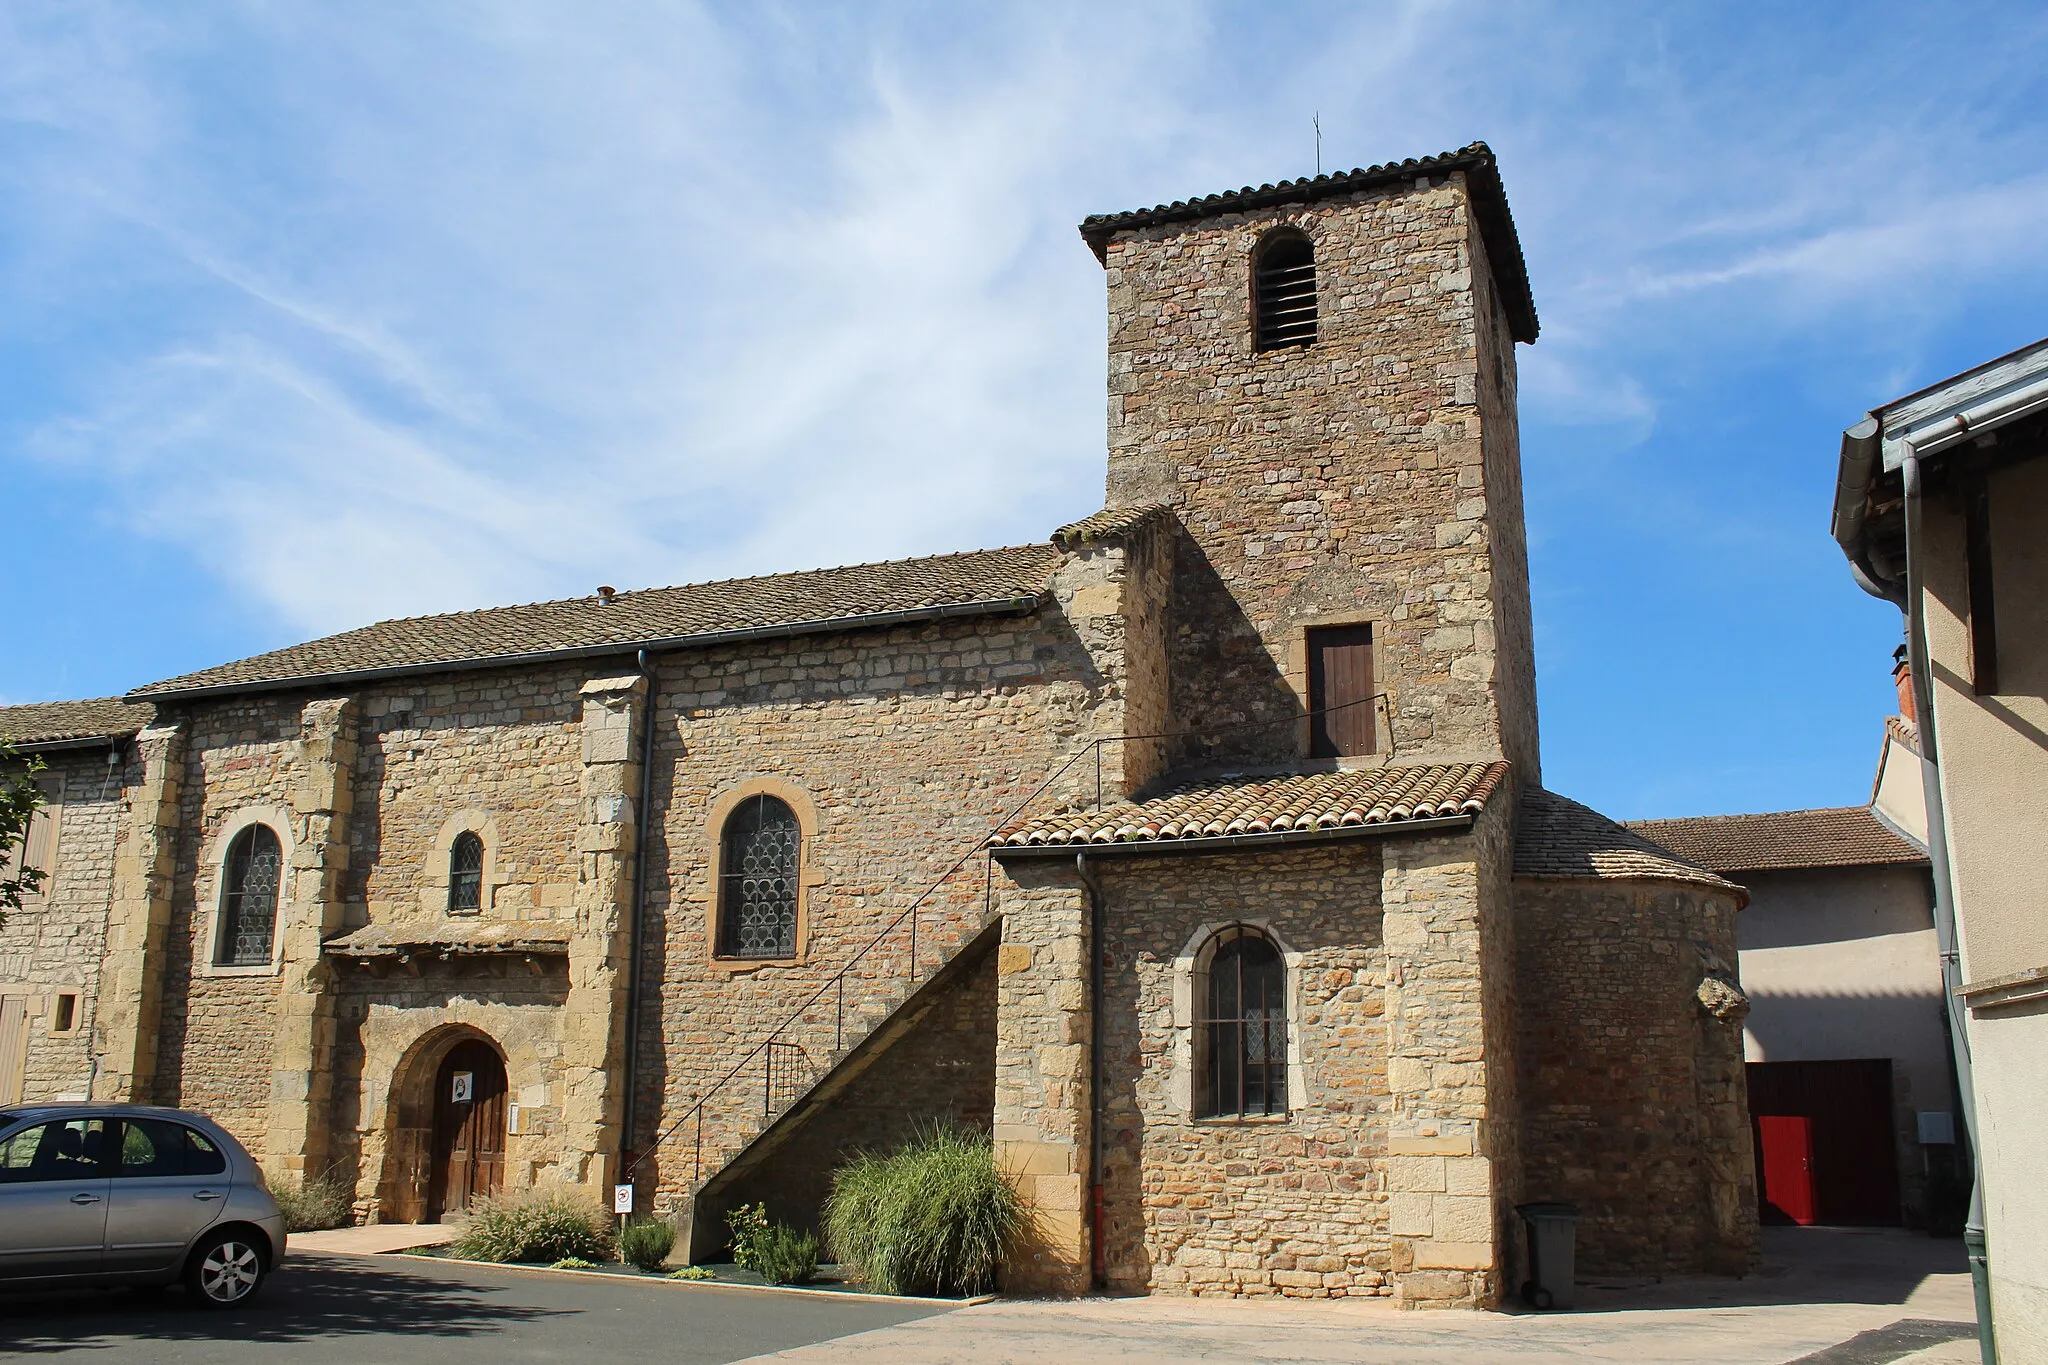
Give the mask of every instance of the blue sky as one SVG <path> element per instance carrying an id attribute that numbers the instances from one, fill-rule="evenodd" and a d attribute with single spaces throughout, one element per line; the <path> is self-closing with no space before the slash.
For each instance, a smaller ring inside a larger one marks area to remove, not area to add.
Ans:
<path id="1" fill-rule="evenodd" d="M 1102 278 L 1073 226 L 1083 216 L 1311 172 L 1318 112 L 1326 169 L 1432 153 L 1483 138 L 1498 151 L 1544 327 L 1521 366 L 1546 784 L 1625 817 L 1847 803 L 1867 799 L 1898 617 L 1855 589 L 1826 531 L 1838 432 L 1870 406 L 2048 334 L 2048 11 L 2036 5 L 931 4 L 133 4 L 16 0 L 0 15 L 0 459 L 15 582 L 0 606 L 0 700 L 99 695 L 381 617 L 1026 541 L 1100 505 L 1103 443 Z"/>

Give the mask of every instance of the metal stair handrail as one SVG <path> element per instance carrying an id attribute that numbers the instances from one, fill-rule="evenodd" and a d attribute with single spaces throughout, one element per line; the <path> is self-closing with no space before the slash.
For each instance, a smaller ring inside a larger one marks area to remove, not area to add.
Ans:
<path id="1" fill-rule="evenodd" d="M 885 939 L 909 919 L 911 926 L 908 976 L 916 977 L 916 912 L 923 903 L 979 853 L 989 848 L 991 837 L 1013 821 L 1085 756 L 1095 755 L 1096 806 L 1102 805 L 1101 748 L 1108 743 L 1188 738 L 1205 733 L 1212 735 L 1235 730 L 1274 728 L 1361 705 L 1381 704 L 1387 714 L 1389 743 L 1393 740 L 1390 694 L 1384 690 L 1363 698 L 1276 721 L 1238 722 L 1203 731 L 1192 730 L 1096 737 L 1082 746 L 1023 799 L 1002 816 L 902 911 L 857 951 L 840 969 L 822 981 L 793 1011 L 702 1092 L 625 1165 L 619 1180 L 629 1184 L 638 1166 L 693 1117 L 698 1123 L 698 1170 L 693 1173 L 692 1198 L 701 1179 L 702 1121 L 706 1105 L 757 1058 L 782 1043 L 782 1036 L 831 990 L 840 990 L 840 1042 L 843 1046 L 843 994 L 845 979 Z M 773 1106 L 771 1095 L 764 1097 L 764 1107 Z"/>

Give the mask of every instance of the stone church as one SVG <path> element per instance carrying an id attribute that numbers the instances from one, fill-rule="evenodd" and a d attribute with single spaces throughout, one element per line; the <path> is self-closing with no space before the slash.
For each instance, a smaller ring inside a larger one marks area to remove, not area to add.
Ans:
<path id="1" fill-rule="evenodd" d="M 1734 936 L 1742 889 L 1542 786 L 1517 427 L 1515 344 L 1535 341 L 1538 320 L 1494 155 L 1479 143 L 1454 153 L 1087 219 L 1080 232 L 1105 271 L 1109 316 L 1106 507 L 1039 544 L 380 623 L 139 688 L 121 698 L 0 709 L 0 734 L 45 760 L 50 803 L 25 853 L 53 878 L 0 932 L 0 1103 L 87 1094 L 197 1108 L 228 1124 L 272 1170 L 344 1180 L 363 1220 L 435 1220 L 500 1189 L 636 1185 L 639 1205 L 684 1219 L 694 1255 L 718 1252 L 725 1208 L 758 1198 L 789 1222 L 812 1220 L 838 1160 L 940 1118 L 989 1132 L 1036 1216 L 1007 1281 L 1014 1288 L 1390 1298 L 1405 1305 L 1491 1305 L 1520 1282 L 1519 1201 L 1576 1201 L 1584 1272 L 1742 1271 L 1755 1258 L 1756 1218 Z"/>

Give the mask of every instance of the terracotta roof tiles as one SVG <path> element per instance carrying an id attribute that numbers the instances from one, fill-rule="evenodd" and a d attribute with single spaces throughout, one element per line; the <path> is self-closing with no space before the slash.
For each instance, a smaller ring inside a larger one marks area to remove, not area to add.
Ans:
<path id="1" fill-rule="evenodd" d="M 338 675 L 394 675 L 544 658 L 628 652 L 640 647 L 684 647 L 752 633 L 822 633 L 864 618 L 956 610 L 960 613 L 1027 609 L 1042 594 L 1060 551 L 1049 543 L 614 594 L 382 622 L 138 688 L 130 697 L 166 697 L 193 693 L 252 690 L 307 684 Z"/>
<path id="2" fill-rule="evenodd" d="M 153 720 L 154 707 L 120 698 L 100 698 L 84 700 L 32 703 L 0 707 L 0 739 L 16 744 L 38 744 L 132 736 Z"/>
<path id="3" fill-rule="evenodd" d="M 1742 894 L 1742 888 L 1582 804 L 1538 787 L 1523 792 L 1518 808 L 1515 872 L 1516 877 L 1585 879 L 1636 878 L 1690 882 Z"/>
<path id="4" fill-rule="evenodd" d="M 1705 867 L 1728 873 L 1832 867 L 1926 864 L 1928 855 L 1883 824 L 1867 806 L 1630 822 L 1630 828 Z"/>
<path id="5" fill-rule="evenodd" d="M 1089 543 L 1125 536 L 1159 518 L 1170 514 L 1170 507 L 1163 503 L 1148 503 L 1128 508 L 1107 508 L 1088 517 L 1062 527 L 1053 533 L 1052 542 L 1062 548 L 1072 550 Z"/>
<path id="6" fill-rule="evenodd" d="M 1401 766 L 1311 773 L 1226 775 L 1181 783 L 1146 799 L 1101 807 L 1072 807 L 1003 831 L 991 841 L 995 848 L 1080 848 L 1109 844 L 1194 842 L 1235 836 L 1330 831 L 1477 814 L 1507 773 L 1507 765 L 1495 762 Z"/>

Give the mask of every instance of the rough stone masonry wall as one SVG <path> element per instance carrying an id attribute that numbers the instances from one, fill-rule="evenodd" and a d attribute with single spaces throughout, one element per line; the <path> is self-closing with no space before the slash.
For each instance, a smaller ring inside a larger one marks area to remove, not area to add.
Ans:
<path id="1" fill-rule="evenodd" d="M 256 805 L 279 811 L 288 866 L 294 841 L 288 828 L 301 719 L 301 701 L 286 697 L 262 697 L 207 705 L 183 720 L 186 739 L 178 796 L 175 869 L 172 879 L 154 1093 L 155 1102 L 200 1110 L 220 1122 L 259 1157 L 266 1154 L 280 981 L 273 973 L 214 977 L 206 972 L 214 946 L 206 940 L 221 889 L 216 846 L 228 823 Z M 289 883 L 278 900 L 281 919 L 290 899 Z"/>
<path id="2" fill-rule="evenodd" d="M 573 916 L 580 776 L 579 689 L 594 669 L 588 665 L 456 674 L 403 685 L 388 684 L 362 693 L 363 752 L 357 773 L 346 906 L 349 925 L 446 918 L 446 858 L 449 821 L 468 812 L 484 818 L 489 880 L 478 917 L 484 920 L 565 919 Z"/>
<path id="3" fill-rule="evenodd" d="M 355 1186 L 358 1216 L 390 1222 L 417 1222 L 424 1216 L 433 1105 L 432 1086 L 440 1063 L 455 1043 L 482 1034 L 505 1054 L 510 1103 L 521 1106 L 521 1131 L 506 1138 L 504 1178 L 507 1189 L 534 1187 L 556 1165 L 555 1130 L 562 1091 L 561 1014 L 568 990 L 565 959 L 505 957 L 422 964 L 418 976 L 388 961 L 349 970 L 337 984 L 334 1107 L 336 1170 Z"/>
<path id="4" fill-rule="evenodd" d="M 1375 680 L 1393 691 L 1395 745 L 1403 757 L 1500 753 L 1504 709 L 1530 712 L 1522 744 L 1533 747 L 1533 702 L 1500 695 L 1529 682 L 1522 665 L 1496 673 L 1495 544 L 1520 502 L 1489 488 L 1477 370 L 1474 235 L 1462 176 L 1451 180 L 1124 233 L 1108 243 L 1110 506 L 1170 501 L 1186 530 L 1177 549 L 1173 638 L 1176 719 L 1208 737 L 1190 744 L 1182 759 L 1290 759 L 1300 753 L 1300 725 L 1229 729 L 1244 722 L 1283 722 L 1300 715 L 1298 629 L 1330 617 L 1370 620 L 1375 630 Z M 1316 246 L 1320 335 L 1313 346 L 1252 351 L 1249 276 L 1254 249 L 1265 232 L 1285 224 L 1307 233 Z"/>
<path id="5" fill-rule="evenodd" d="M 1070 757 L 1082 756 L 1041 803 L 1094 796 L 1088 736 L 1125 733 L 1123 555 L 1113 547 L 1070 557 L 1054 577 L 1051 604 L 1034 616 L 977 619 L 863 634 L 669 655 L 660 660 L 652 804 L 660 832 L 651 852 L 636 1148 L 654 1147 L 639 1172 L 655 1207 L 682 1203 L 699 1160 L 692 1101 L 705 1095 L 702 1170 L 713 1173 L 763 1128 L 764 1057 L 753 1052 L 770 1038 L 801 1050 L 800 1065 L 822 1075 L 837 1044 L 835 989 L 777 1034 L 801 1003 L 866 950 L 845 986 L 849 1046 L 985 923 L 989 908 L 986 861 L 976 856 L 950 878 L 942 875 Z M 804 855 L 802 939 L 796 960 L 755 964 L 714 959 L 712 865 L 721 809 L 764 784 L 802 807 L 812 822 Z M 1117 800 L 1142 766 L 1126 777 L 1117 745 L 1103 751 L 1105 797 Z M 884 928 L 929 890 L 917 913 L 916 963 L 907 922 L 873 945 Z"/>
<path id="6" fill-rule="evenodd" d="M 937 1122 L 988 1134 L 993 1120 L 996 1025 L 996 954 L 992 944 L 977 966 L 946 989 L 941 998 L 855 1078 L 761 1162 L 710 1193 L 701 1219 L 715 1196 L 717 1214 L 741 1204 L 765 1203 L 770 1217 L 800 1228 L 822 1228 L 821 1212 L 835 1171 L 859 1152 L 887 1152 L 909 1140 L 922 1125 Z"/>
<path id="7" fill-rule="evenodd" d="M 1355 842 L 1234 855 L 1100 861 L 1107 906 L 1105 942 L 1105 1262 L 1111 1288 L 1204 1294 L 1316 1297 L 1389 1294 L 1393 1260 L 1384 1181 L 1390 1111 L 1383 1012 L 1387 964 L 1380 940 L 1380 857 L 1376 843 Z M 1268 931 L 1290 955 L 1291 1029 L 1301 1069 L 1289 1077 L 1289 1112 L 1281 1119 L 1195 1119 L 1192 984 L 1176 966 L 1200 929 L 1251 923 Z"/>
<path id="8" fill-rule="evenodd" d="M 1470 533 L 1470 538 L 1491 538 L 1492 622 L 1474 622 L 1476 643 L 1492 648 L 1503 752 L 1515 764 L 1518 784 L 1540 787 L 1541 777 L 1536 673 L 1519 433 L 1517 354 L 1509 319 L 1476 220 L 1469 223 L 1468 249 L 1473 263 L 1475 378 L 1482 458 L 1481 466 L 1459 465 L 1460 487 L 1483 487 L 1489 508 L 1485 526 Z"/>
<path id="9" fill-rule="evenodd" d="M 99 971 L 111 902 L 115 849 L 121 832 L 127 771 L 125 760 L 110 769 L 105 749 L 58 751 L 44 756 L 46 768 L 38 779 L 48 803 L 43 817 L 56 823 L 55 853 L 42 892 L 30 897 L 0 925 L 0 995 L 25 997 L 29 1029 L 21 1098 L 28 1102 L 87 1096 L 93 1069 L 91 1038 L 97 1021 Z M 63 994 L 75 997 L 72 1028 L 56 1032 L 57 999 Z"/>
<path id="10" fill-rule="evenodd" d="M 1598 881 L 1521 879 L 1515 883 L 1521 1028 L 1522 1142 L 1526 1198 L 1577 1202 L 1584 1216 L 1576 1234 L 1580 1270 L 1596 1275 L 1743 1271 L 1755 1260 L 1757 1234 L 1753 1161 L 1742 1079 L 1740 1015 L 1723 1016 L 1731 993 L 1701 983 L 1733 980 L 1736 906 L 1730 895 L 1681 883 L 1615 879 Z"/>

